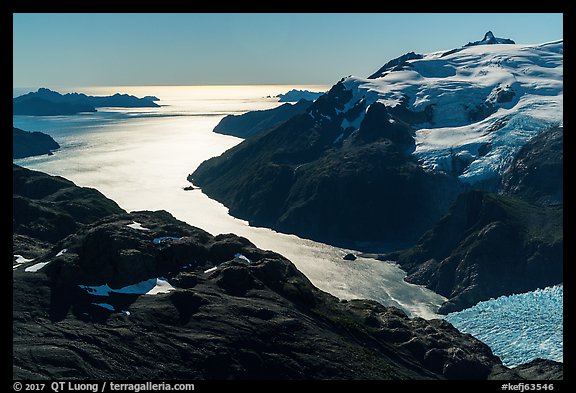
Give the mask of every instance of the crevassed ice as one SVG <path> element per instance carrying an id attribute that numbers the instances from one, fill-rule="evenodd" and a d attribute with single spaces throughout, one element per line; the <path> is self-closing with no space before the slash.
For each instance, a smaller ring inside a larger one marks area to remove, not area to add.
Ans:
<path id="1" fill-rule="evenodd" d="M 446 56 L 443 52 L 426 54 L 420 59 L 407 60 L 409 67 L 375 79 L 348 77 L 343 82 L 345 88 L 352 92 L 352 97 L 341 112 L 346 112 L 362 99 L 366 107 L 376 101 L 391 107 L 405 103 L 408 109 L 417 112 L 425 110 L 428 105 L 433 105 L 433 122 L 414 125 L 416 129 L 416 148 L 414 154 L 425 168 L 437 170 L 451 170 L 453 160 L 460 152 L 469 155 L 470 166 L 459 176 L 462 181 L 472 184 L 499 177 L 515 153 L 530 139 L 546 129 L 563 123 L 563 41 L 537 45 L 504 45 L 467 47 Z M 495 102 L 500 91 L 505 88 L 515 92 L 512 100 L 496 104 L 495 112 L 477 121 L 470 116 L 470 111 Z M 486 155 L 478 155 L 478 148 L 489 143 L 491 147 Z M 342 128 L 352 125 L 348 120 L 342 122 Z"/>
<path id="2" fill-rule="evenodd" d="M 536 358 L 543 358 L 563 362 L 563 284 L 530 292 L 516 295 L 504 296 L 479 303 L 475 306 L 459 312 L 449 314 L 444 318 L 461 331 L 472 335 L 487 344 L 506 366 L 514 366 L 528 362 Z"/>

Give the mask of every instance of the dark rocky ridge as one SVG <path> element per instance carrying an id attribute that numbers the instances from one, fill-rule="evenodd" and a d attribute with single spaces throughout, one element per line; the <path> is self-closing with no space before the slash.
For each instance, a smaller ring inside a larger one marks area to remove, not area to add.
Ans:
<path id="1" fill-rule="evenodd" d="M 532 139 L 520 149 L 510 166 L 503 175 L 503 193 L 516 196 L 538 205 L 563 205 L 563 127 L 557 127 L 543 132 Z"/>
<path id="2" fill-rule="evenodd" d="M 310 106 L 305 114 L 295 116 L 276 128 L 252 137 L 222 154 L 201 164 L 188 180 L 201 187 L 203 192 L 226 205 L 232 215 L 249 220 L 251 224 L 270 227 L 289 233 L 334 244 L 358 247 L 357 242 L 373 242 L 391 244 L 404 244 L 415 240 L 447 211 L 450 204 L 461 190 L 461 186 L 456 179 L 442 173 L 424 171 L 410 153 L 414 148 L 413 129 L 394 111 L 379 103 L 370 105 L 358 129 L 340 127 L 345 120 L 351 121 L 360 114 L 353 109 L 342 114 L 343 105 L 351 99 L 351 92 L 339 83 Z M 358 112 L 365 109 L 359 104 Z"/>
<path id="3" fill-rule="evenodd" d="M 510 294 L 530 291 L 563 282 L 563 126 L 542 131 L 521 148 L 504 174 L 500 185 L 501 195 L 478 191 L 474 191 L 461 195 L 446 215 L 411 248 L 378 257 L 397 261 L 408 274 L 407 281 L 424 285 L 450 299 L 441 307 L 440 312 L 447 313 L 472 306 L 479 301 Z"/>
<path id="4" fill-rule="evenodd" d="M 503 295 L 525 292 L 563 282 L 563 212 L 561 207 L 539 207 L 510 196 L 493 194 L 481 191 L 470 191 L 459 196 L 447 214 L 410 249 L 383 255 L 379 259 L 397 261 L 408 274 L 406 281 L 423 285 L 450 299 L 440 308 L 439 313 L 449 313 L 473 306 L 478 302 Z"/>
<path id="5" fill-rule="evenodd" d="M 246 239 L 231 234 L 214 236 L 175 219 L 163 211 L 107 215 L 89 224 L 78 223 L 78 231 L 51 243 L 52 247 L 35 261 L 19 267 L 13 273 L 13 379 L 436 379 L 523 379 L 518 372 L 505 368 L 486 346 L 469 335 L 460 333 L 447 322 L 439 320 L 410 319 L 398 309 L 363 300 L 343 302 L 317 289 L 287 260 L 274 252 L 259 250 Z M 161 276 L 165 277 L 177 289 L 155 296 L 115 293 L 105 296 L 91 294 L 78 286 L 107 284 L 115 288 Z M 74 189 L 65 180 L 14 167 L 20 195 L 50 194 L 63 183 Z M 561 377 L 561 365 L 544 361 L 536 366 L 539 376 Z M 45 267 L 34 273 L 25 271 L 25 266 L 46 261 Z M 145 230 L 127 227 L 137 221 Z M 156 242 L 152 240 L 165 236 L 175 237 Z M 101 307 L 97 303 L 107 303 L 113 310 Z M 110 202 L 100 195 L 102 205 Z"/>
<path id="6" fill-rule="evenodd" d="M 563 364 L 558 362 L 538 358 L 528 363 L 517 366 L 513 370 L 521 377 L 528 380 L 559 380 L 563 379 Z"/>
<path id="7" fill-rule="evenodd" d="M 13 148 L 12 153 L 13 159 L 17 159 L 22 158 L 39 155 L 51 154 L 52 150 L 60 149 L 60 146 L 51 136 L 41 132 L 28 132 L 15 127 L 13 127 Z"/>
<path id="8" fill-rule="evenodd" d="M 275 128 L 279 125 L 295 115 L 303 113 L 312 103 L 312 101 L 301 100 L 294 104 L 287 103 L 275 108 L 266 110 L 251 111 L 241 115 L 228 115 L 221 120 L 214 129 L 214 132 L 222 134 L 245 138 L 263 131 Z"/>
<path id="9" fill-rule="evenodd" d="M 124 107 L 128 108 L 141 107 L 160 107 L 155 102 L 159 98 L 151 96 L 140 98 L 130 95 L 117 93 L 111 96 L 89 96 L 82 93 L 69 93 L 63 95 L 57 92 L 45 88 L 41 88 L 36 92 L 31 92 L 13 99 L 13 115 L 20 115 L 44 116 L 65 115 L 71 115 L 84 112 L 96 112 L 98 107 Z"/>
<path id="10" fill-rule="evenodd" d="M 486 379 L 494 372 L 508 372 L 513 379 L 517 376 L 511 371 L 506 371 L 487 346 L 440 320 L 409 319 L 403 312 L 369 301 L 340 302 L 335 298 L 318 290 L 287 260 L 272 252 L 258 250 L 245 239 L 232 235 L 211 236 L 205 232 L 177 221 L 164 212 L 140 212 L 104 219 L 79 231 L 60 242 L 36 262 L 51 262 L 38 273 L 24 272 L 24 266 L 14 271 L 13 340 L 14 378 L 51 379 L 158 379 L 444 379 Z M 165 276 L 177 289 L 169 293 L 152 296 L 114 294 L 106 297 L 91 295 L 77 286 L 107 284 L 115 288 L 158 276 Z M 182 236 L 181 240 L 153 244 L 152 239 L 166 234 Z M 126 226 L 135 220 L 151 231 L 141 231 Z M 243 253 L 252 263 L 235 258 L 235 253 Z M 95 304 L 108 303 L 118 311 L 114 312 Z M 56 251 L 61 248 L 68 251 L 57 258 Z M 218 266 L 214 272 L 203 273 L 210 266 Z"/>
<path id="11" fill-rule="evenodd" d="M 22 255 L 27 258 L 35 258 L 45 251 L 48 244 L 56 242 L 76 231 L 84 225 L 112 214 L 126 213 L 115 202 L 105 197 L 95 189 L 78 187 L 72 182 L 63 178 L 24 168 L 13 164 L 13 242 L 14 254 Z"/>
<path id="12" fill-rule="evenodd" d="M 472 46 L 482 45 L 505 44 L 516 44 L 513 40 L 505 38 L 495 37 L 491 30 L 489 31 L 485 34 L 483 39 L 479 41 L 469 42 L 468 44 L 464 45 L 465 47 Z"/>

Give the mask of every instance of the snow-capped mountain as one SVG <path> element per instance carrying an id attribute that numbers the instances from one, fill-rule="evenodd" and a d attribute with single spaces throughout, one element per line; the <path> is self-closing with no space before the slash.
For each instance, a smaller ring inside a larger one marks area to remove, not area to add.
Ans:
<path id="1" fill-rule="evenodd" d="M 412 52 L 388 62 L 370 78 L 345 77 L 301 113 L 273 128 L 257 133 L 221 155 L 204 162 L 187 178 L 205 193 L 226 205 L 232 215 L 249 220 L 251 225 L 267 226 L 283 232 L 359 250 L 384 250 L 379 259 L 396 261 L 408 274 L 405 280 L 428 287 L 449 299 L 439 310 L 440 314 L 461 310 L 492 297 L 524 292 L 563 282 L 563 253 L 562 211 L 563 115 L 563 41 L 537 45 L 495 44 L 470 45 L 443 52 L 420 55 Z"/>
<path id="2" fill-rule="evenodd" d="M 411 122 L 416 131 L 416 147 L 414 153 L 425 168 L 445 171 L 459 176 L 462 181 L 472 184 L 492 179 L 501 174 L 519 148 L 540 131 L 563 122 L 563 40 L 537 45 L 519 45 L 510 40 L 497 38 L 489 31 L 484 39 L 457 49 L 421 55 L 412 52 L 389 62 L 370 78 L 347 77 L 342 82 L 346 90 L 352 92 L 352 98 L 345 103 L 343 114 L 355 109 L 358 114 L 351 121 L 348 115 L 342 120 L 341 127 L 358 129 L 370 105 L 378 101 L 390 108 L 408 110 L 416 120 Z M 359 105 L 366 109 L 358 112 Z"/>
<path id="3" fill-rule="evenodd" d="M 375 242 L 399 245 L 413 243 L 446 213 L 459 194 L 469 185 L 487 191 L 502 190 L 501 178 L 516 154 L 531 138 L 555 126 L 562 125 L 563 89 L 563 41 L 534 45 L 500 44 L 505 41 L 488 34 L 481 45 L 472 45 L 423 55 L 411 52 L 388 62 L 369 78 L 344 77 L 302 113 L 271 129 L 264 130 L 217 157 L 205 161 L 187 178 L 209 195 L 227 205 L 232 215 L 249 220 L 251 224 L 272 227 L 281 231 L 335 244 Z"/>

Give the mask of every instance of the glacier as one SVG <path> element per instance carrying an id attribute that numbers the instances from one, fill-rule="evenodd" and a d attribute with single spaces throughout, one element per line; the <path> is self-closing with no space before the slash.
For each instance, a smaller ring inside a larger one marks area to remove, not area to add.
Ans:
<path id="1" fill-rule="evenodd" d="M 430 121 L 413 125 L 415 131 L 416 149 L 413 153 L 425 169 L 452 172 L 456 166 L 454 161 L 466 156 L 465 167 L 455 175 L 464 182 L 473 185 L 499 178 L 519 149 L 530 139 L 546 129 L 563 124 L 563 40 L 540 44 L 525 45 L 503 44 L 468 46 L 449 51 L 441 51 L 409 58 L 397 69 L 390 70 L 375 78 L 347 77 L 342 80 L 345 89 L 352 93 L 342 112 L 346 112 L 357 105 L 368 107 L 376 101 L 390 108 L 402 106 L 417 114 L 429 109 L 433 113 Z M 360 127 L 361 118 L 353 122 L 342 123 L 341 127 Z"/>
<path id="2" fill-rule="evenodd" d="M 448 314 L 445 319 L 461 331 L 470 334 L 487 344 L 492 350 L 495 355 L 499 356 L 505 366 L 512 367 L 528 362 L 536 358 L 540 358 L 563 362 L 563 284 L 516 295 L 505 296 L 481 302 L 474 306 L 462 311 Z"/>

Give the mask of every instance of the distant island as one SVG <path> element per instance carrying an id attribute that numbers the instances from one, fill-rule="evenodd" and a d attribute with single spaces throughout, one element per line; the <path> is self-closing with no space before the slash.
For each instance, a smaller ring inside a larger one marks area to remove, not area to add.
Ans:
<path id="1" fill-rule="evenodd" d="M 279 98 L 279 102 L 297 102 L 303 99 L 309 101 L 314 101 L 326 92 L 315 92 L 304 90 L 293 89 L 284 94 L 279 94 L 274 97 Z"/>
<path id="2" fill-rule="evenodd" d="M 51 136 L 41 132 L 28 132 L 15 127 L 13 127 L 13 159 L 17 159 L 22 158 L 39 155 L 52 154 L 52 150 L 60 149 L 60 146 Z"/>
<path id="3" fill-rule="evenodd" d="M 73 93 L 61 94 L 46 88 L 40 88 L 35 92 L 31 92 L 13 99 L 13 115 L 49 116 L 64 115 L 71 115 L 86 112 L 97 112 L 96 108 L 101 107 L 117 107 L 128 108 L 151 107 L 160 107 L 153 101 L 159 101 L 158 97 L 150 96 L 140 98 L 130 95 L 117 93 L 111 96 L 91 96 L 81 93 Z"/>

